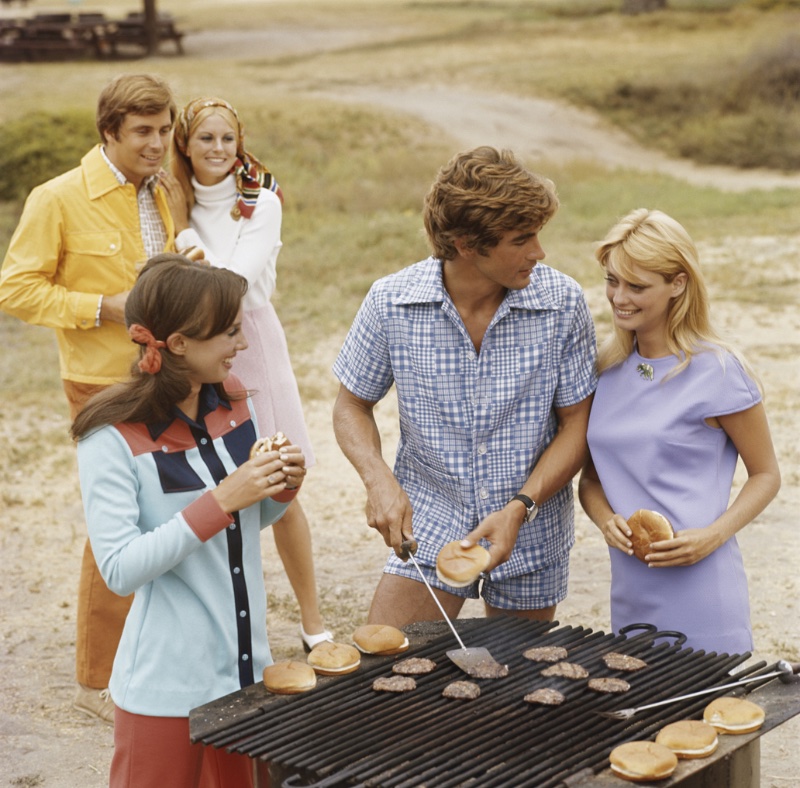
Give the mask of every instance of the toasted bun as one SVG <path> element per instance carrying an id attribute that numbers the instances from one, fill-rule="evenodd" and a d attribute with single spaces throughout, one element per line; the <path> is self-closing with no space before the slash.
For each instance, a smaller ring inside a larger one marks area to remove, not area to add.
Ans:
<path id="1" fill-rule="evenodd" d="M 285 446 L 290 445 L 290 441 L 282 432 L 278 432 L 274 436 L 266 438 L 261 438 L 256 441 L 251 448 L 250 453 L 250 459 L 254 458 L 258 454 L 277 450 Z"/>
<path id="2" fill-rule="evenodd" d="M 664 779 L 670 776 L 677 766 L 678 760 L 676 755 L 669 748 L 651 741 L 635 741 L 625 743 L 614 748 L 609 755 L 611 769 L 615 775 L 627 780 L 637 782 L 644 782 Z"/>
<path id="3" fill-rule="evenodd" d="M 442 548 L 437 557 L 436 570 L 439 580 L 453 587 L 464 587 L 474 582 L 490 563 L 491 557 L 489 551 L 480 545 L 474 545 L 468 548 L 462 547 L 459 541 L 454 541 L 447 544 Z"/>
<path id="4" fill-rule="evenodd" d="M 384 655 L 395 654 L 407 650 L 409 646 L 408 640 L 402 631 L 392 626 L 376 624 L 359 626 L 354 632 L 352 637 L 355 645 L 362 653 Z"/>
<path id="5" fill-rule="evenodd" d="M 650 544 L 654 542 L 671 539 L 675 536 L 674 530 L 668 519 L 661 514 L 652 510 L 640 509 L 633 513 L 627 521 L 632 533 L 631 540 L 635 557 L 644 563 L 646 555 L 650 552 Z"/>
<path id="6" fill-rule="evenodd" d="M 318 674 L 327 675 L 333 675 L 352 672 L 358 668 L 361 660 L 359 652 L 354 646 L 326 641 L 314 647 L 308 655 L 307 662 Z"/>
<path id="7" fill-rule="evenodd" d="M 718 746 L 718 738 L 716 729 L 705 722 L 698 720 L 684 720 L 666 725 L 658 734 L 655 741 L 671 749 L 679 759 L 703 758 L 714 752 Z"/>
<path id="8" fill-rule="evenodd" d="M 283 661 L 264 668 L 263 681 L 269 691 L 276 694 L 296 694 L 313 689 L 316 685 L 317 680 L 315 670 L 307 663 L 292 661 Z"/>
<path id="9" fill-rule="evenodd" d="M 723 697 L 714 700 L 706 706 L 703 716 L 705 722 L 713 726 L 718 732 L 728 734 L 740 734 L 752 732 L 759 729 L 763 725 L 765 718 L 765 712 L 761 707 L 754 703 L 745 699 L 733 697 Z"/>

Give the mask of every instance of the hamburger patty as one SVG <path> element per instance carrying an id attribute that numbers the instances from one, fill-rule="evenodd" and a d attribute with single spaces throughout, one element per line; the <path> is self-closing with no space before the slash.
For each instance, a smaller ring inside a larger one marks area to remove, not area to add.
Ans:
<path id="1" fill-rule="evenodd" d="M 524 696 L 523 700 L 529 703 L 545 705 L 560 705 L 566 700 L 565 696 L 557 690 L 550 688 L 540 688 Z"/>
<path id="2" fill-rule="evenodd" d="M 448 698 L 467 700 L 474 700 L 480 696 L 480 687 L 475 683 L 467 681 L 454 681 L 443 687 L 442 696 Z"/>
<path id="3" fill-rule="evenodd" d="M 568 653 L 565 648 L 558 646 L 544 646 L 542 647 L 533 647 L 528 649 L 523 652 L 523 657 L 533 661 L 540 661 L 544 662 L 555 663 L 566 659 Z"/>
<path id="4" fill-rule="evenodd" d="M 593 678 L 588 681 L 588 687 L 596 692 L 607 693 L 622 693 L 626 692 L 630 689 L 630 685 L 622 679 L 616 678 Z"/>
<path id="5" fill-rule="evenodd" d="M 376 691 L 392 692 L 397 693 L 410 691 L 416 689 L 416 681 L 410 677 L 398 675 L 388 677 L 379 677 L 375 679 L 372 685 L 372 689 Z"/>
<path id="6" fill-rule="evenodd" d="M 560 662 L 541 671 L 541 675 L 549 677 L 562 677 L 572 679 L 581 679 L 589 677 L 588 671 L 580 665 L 574 663 L 564 662 Z"/>
<path id="7" fill-rule="evenodd" d="M 430 659 L 424 658 L 416 658 L 412 657 L 399 661 L 392 666 L 393 673 L 407 676 L 416 675 L 423 675 L 432 672 L 436 667 L 436 663 Z"/>
<path id="8" fill-rule="evenodd" d="M 640 659 L 624 654 L 616 652 L 609 652 L 603 656 L 603 660 L 607 667 L 611 669 L 631 672 L 639 670 L 647 666 L 648 663 Z"/>

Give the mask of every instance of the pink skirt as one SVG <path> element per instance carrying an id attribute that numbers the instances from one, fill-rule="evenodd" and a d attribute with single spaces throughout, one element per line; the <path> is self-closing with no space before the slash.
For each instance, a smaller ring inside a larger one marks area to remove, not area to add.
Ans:
<path id="1" fill-rule="evenodd" d="M 268 437 L 279 431 L 284 433 L 292 443 L 300 446 L 305 454 L 307 468 L 315 464 L 315 459 L 303 413 L 298 386 L 292 367 L 284 331 L 272 303 L 268 302 L 264 307 L 244 313 L 243 328 L 249 347 L 237 354 L 234 362 L 233 371 L 250 391 L 260 437 Z"/>

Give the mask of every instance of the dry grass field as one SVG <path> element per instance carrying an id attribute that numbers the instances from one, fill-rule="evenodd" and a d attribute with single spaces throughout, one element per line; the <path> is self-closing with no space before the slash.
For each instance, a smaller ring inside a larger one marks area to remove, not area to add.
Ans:
<path id="1" fill-rule="evenodd" d="M 180 103 L 203 92 L 224 95 L 240 107 L 255 152 L 276 170 L 287 194 L 276 306 L 286 327 L 318 459 L 302 495 L 312 523 L 323 614 L 341 640 L 362 622 L 386 552 L 381 540 L 364 526 L 362 485 L 335 445 L 329 417 L 337 385 L 329 370 L 348 325 L 371 280 L 427 255 L 419 218 L 421 199 L 438 166 L 458 149 L 480 143 L 510 147 L 558 183 L 563 206 L 543 238 L 549 261 L 583 283 L 601 336 L 609 325 L 602 285 L 592 257 L 593 243 L 618 216 L 637 206 L 659 207 L 681 218 L 698 241 L 712 292 L 716 322 L 746 353 L 764 379 L 768 410 L 785 482 L 778 499 L 740 536 L 750 581 L 756 645 L 753 660 L 800 659 L 800 593 L 796 568 L 800 454 L 797 447 L 800 373 L 799 176 L 795 173 L 703 168 L 642 146 L 603 119 L 564 103 L 578 87 L 610 85 L 634 63 L 644 74 L 716 68 L 798 20 L 792 9 L 763 14 L 745 3 L 725 13 L 692 14 L 682 3 L 669 19 L 627 19 L 611 13 L 591 14 L 587 4 L 575 1 L 573 14 L 555 15 L 556 2 L 427 2 L 319 0 L 228 2 L 161 0 L 187 32 L 184 58 L 165 51 L 151 60 L 57 64 L 0 64 L 0 125 L 36 109 L 93 111 L 95 97 L 107 78 L 121 71 L 155 71 L 170 80 Z M 52 334 L 0 315 L 0 396 L 0 556 L 0 785 L 88 788 L 105 785 L 112 748 L 112 730 L 81 717 L 71 709 L 76 585 L 85 528 Z M 609 629 L 606 545 L 580 512 L 568 596 L 556 615 L 561 623 Z M 262 541 L 270 600 L 269 635 L 276 657 L 301 656 L 296 606 L 269 536 Z M 787 788 L 799 784 L 798 718 L 762 738 L 762 788 Z M 396 439 L 396 412 L 390 399 L 377 409 L 389 457 Z M 19 203 L 0 203 L 0 254 L 19 213 Z M 90 5 L 115 16 L 129 10 L 125 4 L 111 0 Z M 67 0 L 36 2 L 36 10 L 75 8 Z M 481 613 L 470 604 L 464 615 Z"/>

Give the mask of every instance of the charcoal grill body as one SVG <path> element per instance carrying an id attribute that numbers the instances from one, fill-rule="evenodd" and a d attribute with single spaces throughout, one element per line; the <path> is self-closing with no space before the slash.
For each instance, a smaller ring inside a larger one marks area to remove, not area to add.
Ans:
<path id="1" fill-rule="evenodd" d="M 270 763 L 274 785 L 296 786 L 453 787 L 506 788 L 619 785 L 617 778 L 606 776 L 609 750 L 625 741 L 653 738 L 663 725 L 681 719 L 701 717 L 706 704 L 726 690 L 646 711 L 624 722 L 605 719 L 595 712 L 639 705 L 731 682 L 730 671 L 739 668 L 737 677 L 756 676 L 774 669 L 762 663 L 741 669 L 749 655 L 708 654 L 682 648 L 683 635 L 644 628 L 619 635 L 512 618 L 462 619 L 455 622 L 465 642 L 487 645 L 497 660 L 510 666 L 508 678 L 479 681 L 482 696 L 473 702 L 443 699 L 441 689 L 450 681 L 468 678 L 444 656 L 454 639 L 441 621 L 407 627 L 411 648 L 404 654 L 387 657 L 364 657 L 357 673 L 320 679 L 316 690 L 296 696 L 273 696 L 259 683 L 190 712 L 191 740 L 236 751 Z M 768 679 L 738 688 L 768 710 L 766 726 L 753 735 L 723 737 L 719 752 L 709 759 L 681 762 L 673 778 L 659 785 L 706 786 L 692 777 L 715 762 L 734 759 L 738 750 L 755 741 L 746 754 L 747 771 L 757 771 L 757 737 L 800 711 L 800 684 L 788 685 Z M 521 657 L 526 647 L 559 644 L 569 650 L 568 660 L 583 665 L 592 676 L 621 676 L 632 685 L 624 695 L 602 695 L 589 690 L 585 681 L 541 677 L 545 665 Z M 375 692 L 370 688 L 375 677 L 391 675 L 391 664 L 410 655 L 433 659 L 438 665 L 433 673 L 417 678 L 417 690 L 399 695 Z M 647 661 L 648 667 L 632 674 L 608 670 L 601 657 L 610 651 L 620 651 Z M 533 706 L 521 700 L 526 693 L 548 685 L 566 694 L 565 704 L 555 707 Z M 731 778 L 716 786 L 755 788 L 758 782 L 731 782 Z"/>

